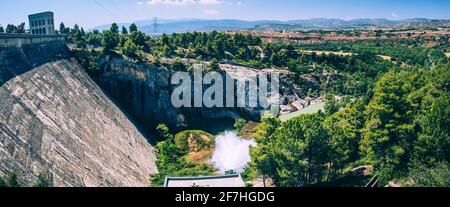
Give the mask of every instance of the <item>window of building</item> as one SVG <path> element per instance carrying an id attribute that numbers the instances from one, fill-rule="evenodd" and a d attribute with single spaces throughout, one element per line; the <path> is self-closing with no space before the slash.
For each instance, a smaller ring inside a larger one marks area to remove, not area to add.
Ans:
<path id="1" fill-rule="evenodd" d="M 46 28 L 43 28 L 43 33 L 45 36 L 46 32 Z"/>

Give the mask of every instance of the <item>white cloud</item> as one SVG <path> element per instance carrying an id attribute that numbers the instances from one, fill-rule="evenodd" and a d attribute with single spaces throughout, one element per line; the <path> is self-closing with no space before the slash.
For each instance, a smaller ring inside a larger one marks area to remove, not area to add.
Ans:
<path id="1" fill-rule="evenodd" d="M 215 10 L 205 10 L 204 13 L 211 16 L 217 16 L 219 13 L 219 11 Z"/>
<path id="2" fill-rule="evenodd" d="M 394 18 L 399 18 L 400 17 L 397 13 L 393 13 L 390 15 Z"/>
<path id="3" fill-rule="evenodd" d="M 208 6 L 211 5 L 218 5 L 222 4 L 235 5 L 242 5 L 242 3 L 241 1 L 235 2 L 231 1 L 219 0 L 147 0 L 146 3 L 150 5 L 191 5 L 195 4 Z M 144 1 L 139 1 L 135 4 L 139 5 L 143 5 L 144 3 Z"/>
<path id="4" fill-rule="evenodd" d="M 222 1 L 218 0 L 198 0 L 198 3 L 204 5 L 217 5 L 223 3 Z"/>
<path id="5" fill-rule="evenodd" d="M 148 0 L 147 3 L 147 4 L 152 5 L 164 4 L 167 5 L 185 5 L 194 4 L 197 2 L 194 0 Z"/>

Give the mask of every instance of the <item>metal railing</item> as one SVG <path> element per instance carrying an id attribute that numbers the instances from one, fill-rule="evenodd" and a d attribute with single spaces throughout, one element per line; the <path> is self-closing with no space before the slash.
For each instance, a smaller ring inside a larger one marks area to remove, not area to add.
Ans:
<path id="1" fill-rule="evenodd" d="M 379 176 L 374 176 L 365 187 L 367 188 L 371 188 L 378 187 L 379 180 L 380 180 Z"/>

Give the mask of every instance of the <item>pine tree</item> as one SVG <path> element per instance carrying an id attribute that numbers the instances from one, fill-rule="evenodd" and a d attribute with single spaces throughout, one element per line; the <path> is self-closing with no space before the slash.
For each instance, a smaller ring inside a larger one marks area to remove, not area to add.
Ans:
<path id="1" fill-rule="evenodd" d="M 361 150 L 368 160 L 375 162 L 377 167 L 383 174 L 387 178 L 402 169 L 405 169 L 411 154 L 412 143 L 415 138 L 412 108 L 411 100 L 407 98 L 410 93 L 418 88 L 415 87 L 421 82 L 418 78 L 418 74 L 406 71 L 397 72 L 391 71 L 385 75 L 378 81 L 374 91 L 374 96 L 368 105 L 366 112 L 367 118 L 363 132 L 363 138 L 361 142 Z"/>
<path id="2" fill-rule="evenodd" d="M 103 50 L 106 53 L 111 53 L 117 46 L 119 42 L 119 38 L 118 34 L 111 31 L 111 30 L 107 30 L 103 32 L 102 44 Z"/>
<path id="3" fill-rule="evenodd" d="M 50 187 L 50 182 L 47 174 L 43 173 L 41 173 L 38 175 L 38 179 L 33 183 L 32 187 L 37 187 L 41 188 Z"/>
<path id="4" fill-rule="evenodd" d="M 211 71 L 220 71 L 221 69 L 218 61 L 216 60 L 218 59 L 213 58 L 210 63 L 209 68 Z"/>
<path id="5" fill-rule="evenodd" d="M 124 35 L 127 35 L 128 33 L 128 32 L 125 26 L 122 26 L 122 31 L 120 32 Z"/>
<path id="6" fill-rule="evenodd" d="M 132 33 L 133 32 L 137 32 L 138 30 L 138 29 L 135 23 L 132 23 L 129 28 L 129 32 Z"/>
<path id="7" fill-rule="evenodd" d="M 119 31 L 119 28 L 117 24 L 115 23 L 113 23 L 110 28 L 110 31 L 113 33 L 117 33 L 118 35 Z"/>
<path id="8" fill-rule="evenodd" d="M 137 53 L 140 49 L 140 47 L 132 42 L 130 39 L 127 39 L 122 50 L 123 55 L 125 55 L 129 57 L 136 57 L 138 56 Z"/>

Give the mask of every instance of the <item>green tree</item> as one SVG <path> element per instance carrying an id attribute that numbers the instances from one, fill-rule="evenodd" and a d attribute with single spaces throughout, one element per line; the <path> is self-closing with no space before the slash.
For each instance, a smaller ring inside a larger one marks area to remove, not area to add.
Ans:
<path id="1" fill-rule="evenodd" d="M 79 49 L 80 48 L 86 48 L 86 40 L 85 36 L 86 36 L 85 32 L 83 28 L 80 29 L 78 25 L 75 25 L 73 30 L 72 33 L 72 37 L 73 41 Z"/>
<path id="2" fill-rule="evenodd" d="M 128 33 L 127 28 L 124 26 L 122 26 L 122 29 L 121 34 L 123 35 L 127 35 Z"/>
<path id="3" fill-rule="evenodd" d="M 260 156 L 255 159 L 261 159 L 263 168 L 259 169 L 269 173 L 276 186 L 282 187 L 303 186 L 308 186 L 322 182 L 326 171 L 326 163 L 329 162 L 329 140 L 328 133 L 323 124 L 324 118 L 318 114 L 308 114 L 287 121 L 283 123 L 270 138 L 266 146 L 265 151 L 260 150 L 255 152 Z"/>
<path id="4" fill-rule="evenodd" d="M 18 175 L 16 171 L 14 171 L 10 173 L 7 178 L 1 177 L 0 175 L 0 187 L 20 187 L 20 184 L 18 180 Z"/>
<path id="5" fill-rule="evenodd" d="M 23 21 L 21 24 L 16 27 L 17 28 L 16 33 L 21 34 L 22 34 L 26 33 L 25 24 Z"/>
<path id="6" fill-rule="evenodd" d="M 237 119 L 236 119 L 234 124 L 234 128 L 237 130 L 238 134 L 242 133 L 244 129 L 247 122 L 245 119 L 239 118 Z"/>
<path id="7" fill-rule="evenodd" d="M 137 32 L 138 30 L 138 29 L 135 23 L 132 23 L 129 28 L 129 32 L 132 33 L 133 32 Z"/>
<path id="8" fill-rule="evenodd" d="M 0 26 L 0 33 L 4 33 L 5 31 L 3 27 L 4 26 Z"/>
<path id="9" fill-rule="evenodd" d="M 210 63 L 209 68 L 211 71 L 220 71 L 221 69 L 218 61 L 216 60 L 218 59 L 213 58 Z"/>
<path id="10" fill-rule="evenodd" d="M 191 162 L 186 159 L 187 153 L 190 152 L 188 139 L 192 138 L 196 140 L 203 140 L 202 136 L 204 135 L 210 138 L 208 142 L 209 143 L 203 142 L 198 146 L 204 146 L 211 147 L 214 142 L 213 136 L 203 131 L 187 131 L 179 133 L 175 137 L 169 133 L 168 128 L 164 125 L 159 125 L 157 128 L 159 135 L 163 141 L 159 142 L 156 147 L 157 151 L 157 159 L 156 163 L 160 174 L 152 175 L 151 174 L 150 179 L 153 186 L 159 186 L 163 184 L 165 176 L 190 176 L 209 175 L 213 172 L 213 168 L 208 163 L 199 163 Z"/>
<path id="11" fill-rule="evenodd" d="M 415 141 L 414 146 L 413 161 L 430 165 L 442 161 L 450 162 L 450 137 L 449 133 L 450 119 L 450 110 L 449 106 L 450 100 L 450 95 L 449 91 L 450 87 L 450 70 L 448 70 L 450 64 L 440 64 L 432 68 L 424 76 L 426 77 L 425 86 L 411 94 L 411 96 L 415 106 L 420 106 L 415 110 L 421 113 L 415 117 L 419 126 L 418 139 Z"/>
<path id="12" fill-rule="evenodd" d="M 414 144 L 414 160 L 424 163 L 432 164 L 441 161 L 450 161 L 450 93 L 447 92 L 441 97 L 434 101 L 429 111 L 418 118 L 421 128 L 417 141 Z"/>
<path id="13" fill-rule="evenodd" d="M 99 47 L 101 46 L 102 36 L 98 30 L 93 30 L 93 31 L 87 34 L 86 41 L 87 43 L 95 47 Z"/>
<path id="14" fill-rule="evenodd" d="M 117 33 L 118 35 L 119 31 L 119 28 L 117 24 L 115 23 L 113 23 L 110 28 L 110 31 L 113 33 Z"/>
<path id="15" fill-rule="evenodd" d="M 325 101 L 326 99 L 324 110 L 325 108 L 325 114 L 328 116 L 330 116 L 337 112 L 338 112 L 341 107 L 340 103 L 335 99 L 334 95 L 328 94 L 327 96 L 326 94 Z"/>
<path id="16" fill-rule="evenodd" d="M 111 30 L 107 30 L 103 32 L 102 44 L 103 50 L 106 53 L 111 53 L 117 46 L 119 42 L 119 38 L 118 34 L 111 31 Z"/>
<path id="17" fill-rule="evenodd" d="M 173 70 L 178 71 L 187 71 L 187 68 L 185 64 L 178 58 L 176 58 L 173 63 L 172 66 Z"/>
<path id="18" fill-rule="evenodd" d="M 145 37 L 147 37 L 144 33 L 137 31 L 133 31 L 135 32 L 131 32 L 130 35 L 131 40 L 136 44 L 140 46 L 144 47 L 148 46 L 146 44 L 147 38 Z"/>
<path id="19" fill-rule="evenodd" d="M 432 165 L 421 164 L 417 167 L 410 169 L 409 176 L 413 182 L 413 186 L 418 187 L 450 187 L 450 164 L 446 162 L 439 162 Z"/>
<path id="20" fill-rule="evenodd" d="M 165 140 L 163 141 L 173 139 L 173 135 L 169 133 L 171 132 L 170 131 L 169 129 L 166 125 L 162 124 L 159 124 L 156 129 L 158 133 L 160 141 L 161 140 Z"/>
<path id="21" fill-rule="evenodd" d="M 21 23 L 21 24 L 16 26 L 12 24 L 8 24 L 5 30 L 6 33 L 16 33 L 18 34 L 25 33 L 25 23 Z"/>
<path id="22" fill-rule="evenodd" d="M 66 34 L 67 32 L 67 30 L 64 23 L 62 22 L 61 21 L 59 28 L 60 35 L 61 34 Z"/>
<path id="23" fill-rule="evenodd" d="M 250 150 L 251 158 L 252 166 L 254 165 L 258 171 L 262 175 L 264 187 L 266 185 L 266 179 L 271 176 L 275 174 L 276 170 L 271 163 L 271 160 L 269 156 L 270 146 L 269 144 L 273 135 L 281 124 L 280 120 L 275 118 L 263 118 L 261 124 L 259 124 L 255 133 L 253 136 L 257 142 L 259 144 Z"/>
<path id="24" fill-rule="evenodd" d="M 32 187 L 37 187 L 41 188 L 50 187 L 50 182 L 47 174 L 45 173 L 41 173 L 38 175 L 38 179 L 33 183 Z"/>
<path id="25" fill-rule="evenodd" d="M 361 100 L 360 100 L 326 118 L 325 123 L 330 139 L 329 143 L 330 145 L 330 166 L 327 180 L 330 180 L 343 173 L 337 173 L 338 170 L 342 170 L 349 163 L 358 159 L 358 149 L 361 136 L 361 130 L 364 126 L 365 119 L 364 115 L 365 107 L 365 103 Z"/>
<path id="26" fill-rule="evenodd" d="M 433 67 L 439 64 L 446 63 L 448 58 L 447 58 L 443 52 L 436 50 L 431 50 L 428 54 L 430 67 Z"/>
<path id="27" fill-rule="evenodd" d="M 14 25 L 10 24 L 8 24 L 5 31 L 7 33 L 16 33 L 17 29 L 18 28 Z"/>
<path id="28" fill-rule="evenodd" d="M 412 108 L 411 101 L 408 96 L 411 92 L 417 89 L 418 83 L 420 84 L 419 75 L 412 72 L 404 71 L 398 72 L 390 71 L 378 81 L 374 90 L 374 95 L 366 110 L 367 118 L 365 126 L 363 130 L 363 138 L 361 142 L 361 150 L 368 160 L 374 162 L 386 178 L 393 175 L 394 172 L 400 173 L 407 167 L 411 153 L 412 143 L 415 138 Z"/>
<path id="29" fill-rule="evenodd" d="M 130 39 L 127 39 L 124 44 L 124 47 L 122 49 L 122 54 L 129 57 L 138 57 L 138 51 L 141 49 L 140 46 L 137 45 L 133 43 L 134 42 Z"/>

